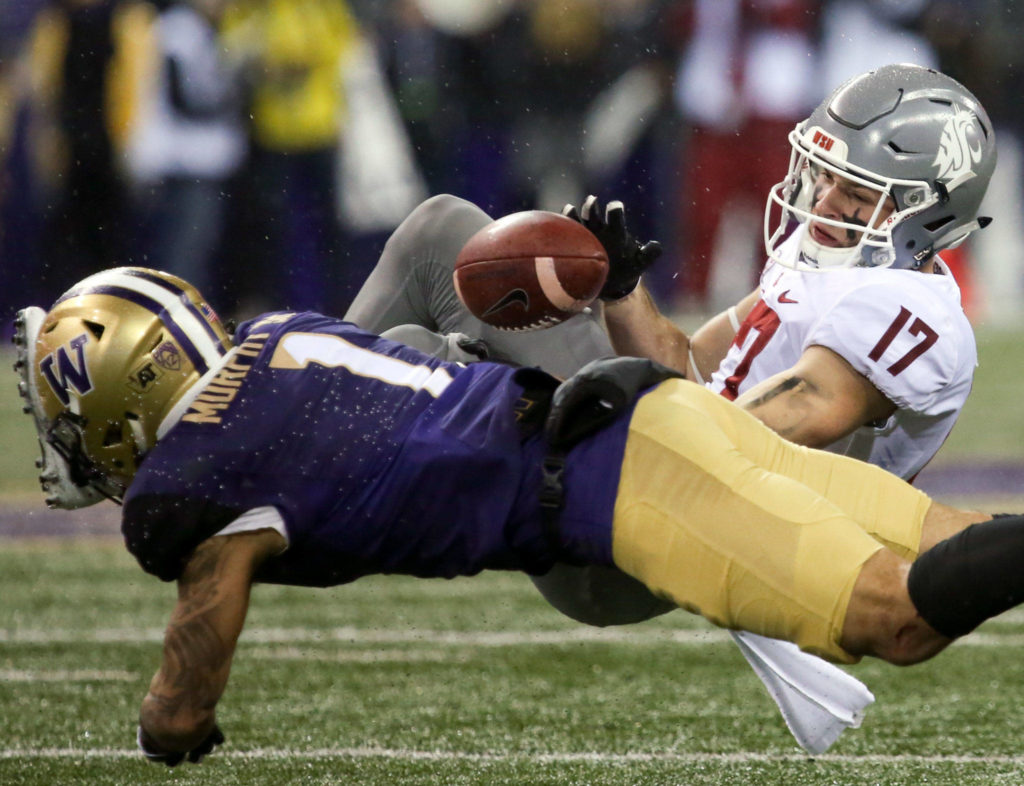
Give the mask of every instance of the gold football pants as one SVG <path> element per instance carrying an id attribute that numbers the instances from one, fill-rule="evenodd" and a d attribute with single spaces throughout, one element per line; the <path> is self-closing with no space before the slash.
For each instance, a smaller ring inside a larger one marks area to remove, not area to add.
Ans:
<path id="1" fill-rule="evenodd" d="M 881 469 L 853 459 L 801 447 L 784 440 L 738 406 L 694 383 L 671 379 L 640 399 L 630 424 L 614 515 L 613 556 L 618 567 L 646 584 L 655 593 L 723 627 L 745 630 L 795 642 L 803 649 L 837 662 L 855 661 L 839 645 L 846 610 L 856 578 L 866 560 L 884 546 L 911 560 L 916 556 L 930 499 L 901 479 Z"/>

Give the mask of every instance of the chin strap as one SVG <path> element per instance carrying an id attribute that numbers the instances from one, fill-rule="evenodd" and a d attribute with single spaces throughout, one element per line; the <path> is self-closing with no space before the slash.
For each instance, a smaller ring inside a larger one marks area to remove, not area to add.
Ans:
<path id="1" fill-rule="evenodd" d="M 73 480 L 73 470 L 66 460 L 48 440 L 50 424 L 46 418 L 34 377 L 36 340 L 47 313 L 42 308 L 31 306 L 19 311 L 16 315 L 14 341 L 16 349 L 15 371 L 19 374 L 18 391 L 24 402 L 23 411 L 32 416 L 42 457 L 35 462 L 40 471 L 39 481 L 46 498 L 46 504 L 52 508 L 76 509 L 88 506 L 104 500 L 106 496 L 90 485 L 80 485 Z"/>

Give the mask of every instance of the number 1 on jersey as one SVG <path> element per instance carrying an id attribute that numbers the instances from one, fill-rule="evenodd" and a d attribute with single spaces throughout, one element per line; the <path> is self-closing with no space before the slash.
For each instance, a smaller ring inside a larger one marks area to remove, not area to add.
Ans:
<path id="1" fill-rule="evenodd" d="M 939 337 L 937 332 L 919 318 L 915 318 L 908 330 L 912 336 L 923 336 L 922 340 L 914 346 L 903 356 L 886 369 L 894 377 L 903 371 L 915 360 L 936 343 Z M 870 360 L 877 362 L 891 344 L 913 315 L 907 308 L 901 306 L 900 312 L 892 322 L 868 356 Z"/>

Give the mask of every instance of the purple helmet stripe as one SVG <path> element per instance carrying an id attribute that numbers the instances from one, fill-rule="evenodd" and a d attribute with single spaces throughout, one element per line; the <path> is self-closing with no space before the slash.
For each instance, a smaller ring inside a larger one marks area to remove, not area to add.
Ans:
<path id="1" fill-rule="evenodd" d="M 210 337 L 219 346 L 222 355 L 225 350 L 220 339 L 206 318 L 192 302 L 187 292 L 173 283 L 149 272 L 144 270 L 122 269 L 121 272 L 127 275 L 141 278 L 168 290 L 180 298 L 183 304 L 200 322 Z"/>
<path id="2" fill-rule="evenodd" d="M 158 302 L 140 293 L 125 287 L 105 285 L 99 286 L 88 286 L 71 290 L 59 299 L 55 305 L 72 298 L 90 294 L 108 294 L 125 299 L 150 311 L 156 315 L 167 329 L 175 338 L 200 374 L 204 374 L 209 368 L 201 353 L 190 338 L 170 316 L 166 309 Z"/>

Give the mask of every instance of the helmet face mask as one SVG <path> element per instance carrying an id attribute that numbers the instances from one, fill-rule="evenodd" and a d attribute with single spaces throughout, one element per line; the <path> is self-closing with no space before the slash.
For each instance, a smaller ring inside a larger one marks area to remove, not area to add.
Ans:
<path id="1" fill-rule="evenodd" d="M 232 342 L 201 295 L 184 281 L 165 273 L 139 268 L 121 268 L 93 275 L 66 292 L 45 316 L 40 309 L 25 309 L 18 317 L 26 325 L 19 348 L 20 389 L 35 420 L 43 455 L 44 470 L 40 479 L 52 507 L 79 507 L 107 497 L 119 502 L 145 454 L 156 442 L 158 429 L 171 410 L 227 352 Z"/>
<path id="2" fill-rule="evenodd" d="M 995 165 L 994 136 L 985 110 L 969 92 L 949 77 L 918 66 L 892 65 L 867 73 L 842 85 L 788 136 L 792 151 L 788 176 L 770 190 L 765 211 L 764 234 L 767 255 L 781 264 L 803 270 L 825 270 L 858 266 L 916 269 L 942 249 L 954 247 L 982 225 L 976 214 Z M 879 195 L 862 213 L 867 220 L 830 219 L 814 213 L 815 181 L 822 172 L 849 182 L 852 187 Z M 840 229 L 852 241 L 842 247 L 814 240 L 811 222 Z M 799 223 L 799 253 L 780 254 L 781 242 L 791 234 Z"/>
<path id="3" fill-rule="evenodd" d="M 104 497 L 117 502 L 121 501 L 127 488 L 127 481 L 109 476 L 89 458 L 85 447 L 86 429 L 89 422 L 81 416 L 70 412 L 61 412 L 46 431 L 45 440 L 67 464 L 70 480 L 77 486 L 91 488 Z"/>

